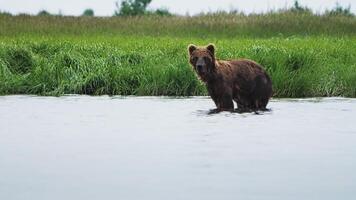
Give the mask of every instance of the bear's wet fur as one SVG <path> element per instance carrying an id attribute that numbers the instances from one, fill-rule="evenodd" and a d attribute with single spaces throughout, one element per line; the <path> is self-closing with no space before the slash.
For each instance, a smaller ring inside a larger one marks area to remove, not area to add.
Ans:
<path id="1" fill-rule="evenodd" d="M 205 47 L 198 47 L 194 45 L 189 45 L 188 48 L 190 63 L 198 76 L 206 85 L 209 94 L 213 100 L 217 107 L 216 112 L 227 111 L 234 111 L 234 106 L 233 101 L 237 102 L 237 112 L 255 112 L 259 110 L 265 111 L 269 100 L 272 95 L 272 82 L 269 76 L 262 66 L 251 60 L 246 59 L 232 60 L 218 60 L 215 56 L 215 47 L 212 43 Z"/>

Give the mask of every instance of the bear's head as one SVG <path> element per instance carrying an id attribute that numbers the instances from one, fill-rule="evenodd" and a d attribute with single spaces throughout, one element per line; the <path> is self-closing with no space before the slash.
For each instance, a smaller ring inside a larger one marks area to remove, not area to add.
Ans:
<path id="1" fill-rule="evenodd" d="M 214 74 L 215 70 L 215 48 L 213 44 L 209 44 L 208 46 L 204 47 L 198 47 L 194 45 L 189 45 L 188 48 L 189 55 L 190 59 L 190 63 L 193 67 L 195 71 L 202 81 L 208 81 L 209 77 L 210 77 Z"/>

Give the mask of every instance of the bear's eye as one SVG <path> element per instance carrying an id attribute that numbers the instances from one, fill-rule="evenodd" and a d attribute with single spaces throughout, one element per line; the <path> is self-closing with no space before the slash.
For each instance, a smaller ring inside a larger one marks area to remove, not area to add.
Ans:
<path id="1" fill-rule="evenodd" d="M 202 58 L 206 61 L 209 61 L 209 57 L 205 56 Z"/>
<path id="2" fill-rule="evenodd" d="M 191 57 L 191 59 L 194 63 L 195 62 L 197 61 L 197 57 Z"/>

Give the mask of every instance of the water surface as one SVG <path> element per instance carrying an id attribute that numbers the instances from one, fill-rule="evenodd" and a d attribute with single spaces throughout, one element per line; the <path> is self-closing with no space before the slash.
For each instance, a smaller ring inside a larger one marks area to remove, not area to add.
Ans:
<path id="1" fill-rule="evenodd" d="M 0 98 L 0 199 L 13 200 L 37 199 L 42 200 L 84 199 L 161 200 L 177 200 L 198 199 L 210 200 L 263 199 L 279 200 L 322 199 L 356 199 L 356 99 L 335 98 L 317 99 L 291 99 L 273 100 L 268 106 L 272 111 L 258 115 L 249 113 L 241 114 L 227 112 L 211 115 L 206 114 L 214 106 L 211 100 L 205 97 L 189 98 L 127 97 L 97 97 L 77 96 L 59 97 L 4 96 Z"/>

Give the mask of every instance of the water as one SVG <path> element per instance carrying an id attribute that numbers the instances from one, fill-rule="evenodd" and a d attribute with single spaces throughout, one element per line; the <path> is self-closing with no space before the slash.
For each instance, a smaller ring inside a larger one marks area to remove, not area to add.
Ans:
<path id="1" fill-rule="evenodd" d="M 333 98 L 315 99 L 273 100 L 269 105 L 272 111 L 258 115 L 252 114 L 223 113 L 211 115 L 206 114 L 213 106 L 212 100 L 204 97 L 184 99 L 175 98 L 101 97 L 71 96 L 58 98 L 52 97 L 6 96 L 0 98 L 0 199 L 13 200 L 33 199 L 40 200 L 84 199 L 161 200 L 171 200 L 202 199 L 206 200 L 267 199 L 275 200 L 356 199 L 356 99 Z"/>

